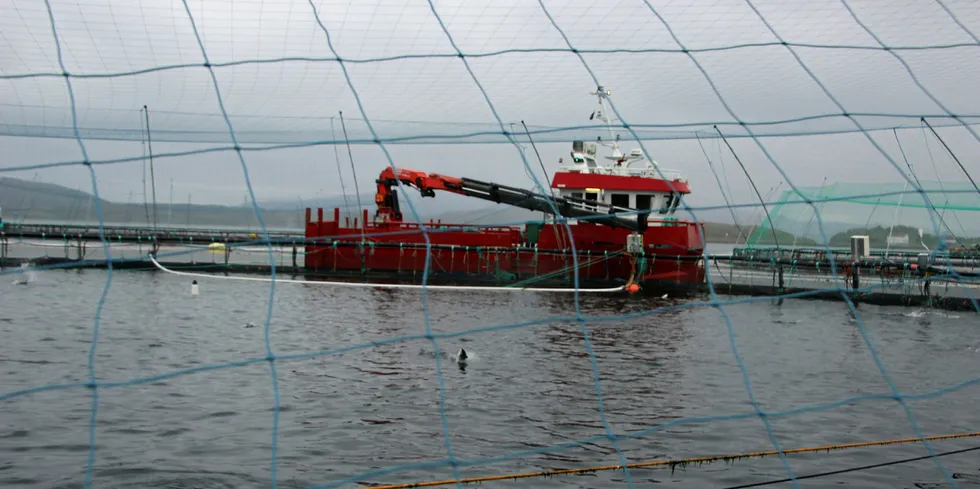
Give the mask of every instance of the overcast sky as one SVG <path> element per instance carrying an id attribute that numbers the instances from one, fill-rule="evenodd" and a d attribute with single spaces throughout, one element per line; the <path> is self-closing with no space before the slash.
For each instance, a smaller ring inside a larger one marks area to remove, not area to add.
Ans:
<path id="1" fill-rule="evenodd" d="M 786 180 L 758 147 L 760 142 L 797 186 L 839 182 L 903 182 L 901 175 L 842 112 L 864 115 L 855 118 L 904 170 L 904 160 L 891 128 L 900 125 L 899 141 L 920 179 L 965 183 L 967 177 L 918 118 L 926 115 L 975 179 L 980 179 L 977 138 L 948 114 L 974 124 L 980 122 L 980 44 L 980 11 L 973 0 L 808 1 L 681 0 L 544 0 L 544 10 L 536 0 L 434 0 L 435 16 L 426 0 L 313 1 L 295 0 L 188 0 L 192 17 L 215 73 L 224 106 L 242 145 L 314 144 L 306 147 L 243 153 L 258 199 L 293 199 L 340 193 L 336 155 L 349 190 L 354 186 L 346 147 L 321 143 L 344 139 L 337 113 L 343 111 L 361 191 L 371 192 L 375 176 L 388 162 L 370 135 L 337 57 L 341 57 L 366 114 L 399 166 L 528 187 L 532 184 L 518 150 L 501 136 L 497 116 L 507 129 L 523 133 L 522 119 L 531 127 L 549 175 L 569 152 L 569 139 L 607 135 L 590 124 L 596 79 L 612 91 L 612 102 L 624 121 L 635 127 L 652 157 L 663 167 L 686 172 L 693 187 L 692 206 L 724 203 L 708 159 L 739 203 L 757 200 L 731 153 L 711 127 L 718 122 L 763 194 Z M 92 161 L 143 157 L 141 106 L 148 105 L 154 154 L 230 147 L 231 139 L 187 11 L 180 0 L 50 0 L 65 67 L 71 75 L 80 130 Z M 90 190 L 89 175 L 80 165 L 9 172 L 36 164 L 82 160 L 73 137 L 71 107 L 44 1 L 0 0 L 0 120 L 1 174 Z M 241 164 L 232 150 L 154 159 L 158 198 L 183 202 L 241 204 L 246 194 Z M 142 160 L 96 166 L 101 196 L 118 201 L 142 201 Z M 485 91 L 486 99 L 439 23 L 440 19 Z M 519 135 L 535 173 L 541 172 L 525 135 Z M 806 72 L 808 68 L 844 108 L 839 108 Z M 639 145 L 620 129 L 625 152 Z M 433 142 L 432 136 L 450 136 L 438 144 L 400 144 L 396 141 Z M 739 120 L 763 138 L 749 139 Z M 908 63 L 922 90 L 894 53 Z M 570 49 L 562 35 L 582 54 L 585 64 Z M 840 133 L 775 138 L 775 135 Z"/>

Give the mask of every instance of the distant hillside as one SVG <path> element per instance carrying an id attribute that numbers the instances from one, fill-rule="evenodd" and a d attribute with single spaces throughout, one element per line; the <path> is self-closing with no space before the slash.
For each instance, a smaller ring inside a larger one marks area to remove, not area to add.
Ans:
<path id="1" fill-rule="evenodd" d="M 261 205 L 262 209 L 290 211 L 306 209 L 305 207 L 330 209 L 337 208 L 345 209 L 349 206 L 352 209 L 356 209 L 359 197 L 362 205 L 366 207 L 374 203 L 374 194 L 352 194 L 345 196 L 337 196 L 306 198 L 302 198 L 298 197 L 291 200 L 279 199 L 263 201 Z"/>
<path id="2" fill-rule="evenodd" d="M 930 249 L 936 248 L 939 243 L 939 238 L 933 234 L 924 232 L 921 239 L 918 234 L 918 229 L 907 225 L 896 225 L 893 230 L 882 226 L 867 228 L 853 228 L 830 237 L 830 247 L 850 247 L 850 236 L 859 235 L 869 236 L 870 246 L 874 249 L 884 249 L 888 247 L 892 249 L 919 250 L 924 251 L 923 244 Z M 971 247 L 980 242 L 976 237 L 969 237 L 959 236 L 959 242 L 955 245 Z M 887 239 L 890 233 L 893 238 L 897 238 L 902 241 L 888 246 Z M 907 242 L 903 241 L 907 238 Z"/>
<path id="3" fill-rule="evenodd" d="M 0 204 L 8 216 L 29 208 L 35 201 L 44 207 L 57 208 L 70 208 L 87 202 L 92 194 L 53 184 L 28 181 L 6 177 L 0 177 Z"/>
<path id="4" fill-rule="evenodd" d="M 3 218 L 9 222 L 98 222 L 95 199 L 89 193 L 53 184 L 34 182 L 11 178 L 0 178 L 0 206 Z M 425 219 L 434 219 L 456 224 L 513 224 L 543 218 L 543 214 L 499 204 L 494 204 L 449 194 L 441 194 L 436 198 L 422 198 L 416 194 L 407 197 Z M 251 206 L 228 206 L 179 203 L 170 204 L 157 202 L 157 221 L 160 226 L 213 226 L 258 229 L 258 222 Z M 336 208 L 347 209 L 343 195 L 292 200 L 273 200 L 264 202 L 260 208 L 267 227 L 275 229 L 302 229 L 305 206 L 325 208 L 325 214 Z M 145 225 L 152 222 L 153 210 L 151 205 L 120 203 L 100 199 L 105 223 L 122 225 Z M 705 222 L 708 241 L 718 243 L 733 243 L 740 237 L 735 225 L 727 223 Z M 703 220 L 714 216 L 731 221 L 728 209 L 710 212 L 699 212 L 698 217 Z M 364 207 L 373 210 L 375 196 L 362 194 L 359 199 Z M 743 242 L 755 223 L 746 223 L 744 218 L 740 218 L 743 223 L 743 234 L 738 241 Z M 404 196 L 400 196 L 405 219 L 411 219 L 412 214 Z M 346 201 L 353 212 L 356 208 L 357 196 L 349 195 Z M 786 242 L 792 242 L 793 237 L 787 234 Z"/>
<path id="5" fill-rule="evenodd" d="M 97 204 L 101 204 L 104 221 L 111 224 L 146 225 L 154 219 L 152 205 L 120 203 L 93 198 L 92 194 L 52 184 L 35 182 L 9 178 L 0 178 L 0 206 L 4 220 L 8 222 L 30 221 L 81 222 L 98 222 Z M 174 226 L 193 225 L 229 226 L 246 228 L 258 226 L 253 209 L 249 206 L 192 205 L 175 203 L 171 206 L 157 202 L 157 225 L 167 226 L 168 219 Z M 263 210 L 263 217 L 268 227 L 281 228 L 302 228 L 303 216 L 292 210 Z"/>

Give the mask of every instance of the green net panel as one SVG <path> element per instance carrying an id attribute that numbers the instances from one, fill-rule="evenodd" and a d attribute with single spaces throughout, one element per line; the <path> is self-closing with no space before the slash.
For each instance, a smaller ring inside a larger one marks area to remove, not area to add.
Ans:
<path id="1" fill-rule="evenodd" d="M 800 194 L 793 190 L 785 190 L 776 202 L 768 207 L 771 224 L 761 208 L 757 209 L 758 224 L 747 230 L 746 248 L 773 247 L 778 239 L 779 247 L 789 249 L 817 247 L 848 248 L 850 235 L 869 235 L 871 250 L 934 250 L 942 242 L 949 248 L 976 248 L 980 242 L 980 194 L 968 181 L 946 182 L 912 180 L 922 191 L 907 183 L 871 183 L 853 182 L 811 187 L 799 187 Z M 815 208 L 822 219 L 824 234 L 820 230 Z"/>

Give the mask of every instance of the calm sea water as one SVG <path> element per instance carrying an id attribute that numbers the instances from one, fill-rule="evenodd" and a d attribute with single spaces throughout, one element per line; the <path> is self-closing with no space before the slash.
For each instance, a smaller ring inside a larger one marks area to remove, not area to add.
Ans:
<path id="1" fill-rule="evenodd" d="M 700 306 L 587 324 L 597 361 L 606 421 L 617 434 L 662 427 L 642 437 L 617 442 L 629 462 L 767 450 L 774 445 L 758 417 L 710 422 L 684 422 L 691 418 L 753 412 L 721 311 L 729 316 L 754 396 L 763 409 L 772 412 L 830 403 L 853 396 L 890 392 L 854 320 L 843 303 L 789 300 L 780 303 L 760 301 L 715 308 Z M 276 477 L 279 487 L 307 487 L 355 478 L 344 487 L 453 478 L 451 467 L 415 469 L 410 465 L 447 459 L 433 345 L 425 339 L 377 345 L 342 353 L 275 361 L 280 404 Z M 274 394 L 269 362 L 259 361 L 242 366 L 194 372 L 151 382 L 99 389 L 93 488 L 270 488 Z M 443 358 L 446 420 L 453 456 L 468 461 L 538 449 L 604 434 L 591 362 L 578 322 L 558 320 L 519 328 L 477 332 L 439 340 L 442 351 L 465 349 L 473 356 L 464 370 Z M 115 272 L 102 313 L 93 369 L 99 382 L 122 382 L 198 367 L 264 357 L 269 284 L 201 279 L 199 297 L 190 296 L 190 279 L 157 273 Z M 48 271 L 27 286 L 11 285 L 16 276 L 0 276 L 0 395 L 36 386 L 85 381 L 96 311 L 107 276 L 105 271 Z M 426 332 L 421 293 L 281 284 L 276 286 L 269 335 L 272 351 L 279 356 L 341 348 Z M 0 488 L 81 488 L 88 460 L 92 392 L 84 387 L 19 395 L 0 400 Z M 980 376 L 980 322 L 977 315 L 862 306 L 858 313 L 881 360 L 902 393 L 925 393 Z M 785 448 L 916 436 L 907 415 L 894 400 L 870 400 L 801 414 L 770 417 L 774 437 Z M 428 325 L 434 333 L 460 333 L 473 328 L 575 315 L 571 297 L 523 293 L 432 292 L 428 293 Z M 786 470 L 776 456 L 678 469 L 631 470 L 635 487 L 724 487 L 787 477 Z M 579 446 L 459 469 L 464 477 L 619 463 L 615 447 L 606 439 Z M 907 402 L 922 432 L 929 435 L 976 431 L 980 425 L 978 386 L 967 386 L 949 394 Z M 803 481 L 802 487 L 852 486 L 874 488 L 943 487 L 944 479 L 933 461 L 924 461 Z M 921 443 L 787 457 L 797 476 L 927 454 Z M 484 483 L 483 488 L 626 487 L 623 472 Z M 636 297 L 582 296 L 581 313 L 588 317 L 626 315 L 682 302 Z M 980 487 L 980 451 L 940 459 L 962 487 Z M 980 444 L 980 439 L 934 442 L 937 453 Z M 401 466 L 403 470 L 375 477 L 361 473 Z"/>

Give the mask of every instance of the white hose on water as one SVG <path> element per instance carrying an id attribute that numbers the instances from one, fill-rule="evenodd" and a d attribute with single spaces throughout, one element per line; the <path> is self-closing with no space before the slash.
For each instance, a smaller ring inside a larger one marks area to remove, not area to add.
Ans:
<path id="1" fill-rule="evenodd" d="M 516 287 L 482 286 L 423 285 L 411 284 L 396 284 L 368 283 L 333 281 L 316 281 L 275 278 L 275 283 L 286 283 L 350 287 L 404 289 L 415 289 L 438 290 L 510 292 L 542 292 L 571 293 L 575 292 L 576 288 L 538 288 L 532 287 L 522 288 Z M 155 260 L 153 256 L 149 254 L 149 258 L 156 267 L 163 271 L 171 274 L 192 277 L 212 279 L 235 280 L 272 283 L 272 278 L 233 276 L 223 276 L 201 273 L 185 272 L 168 269 Z M 606 293 L 621 292 L 625 291 L 625 286 L 606 288 L 580 288 L 576 290 L 581 293 Z"/>

